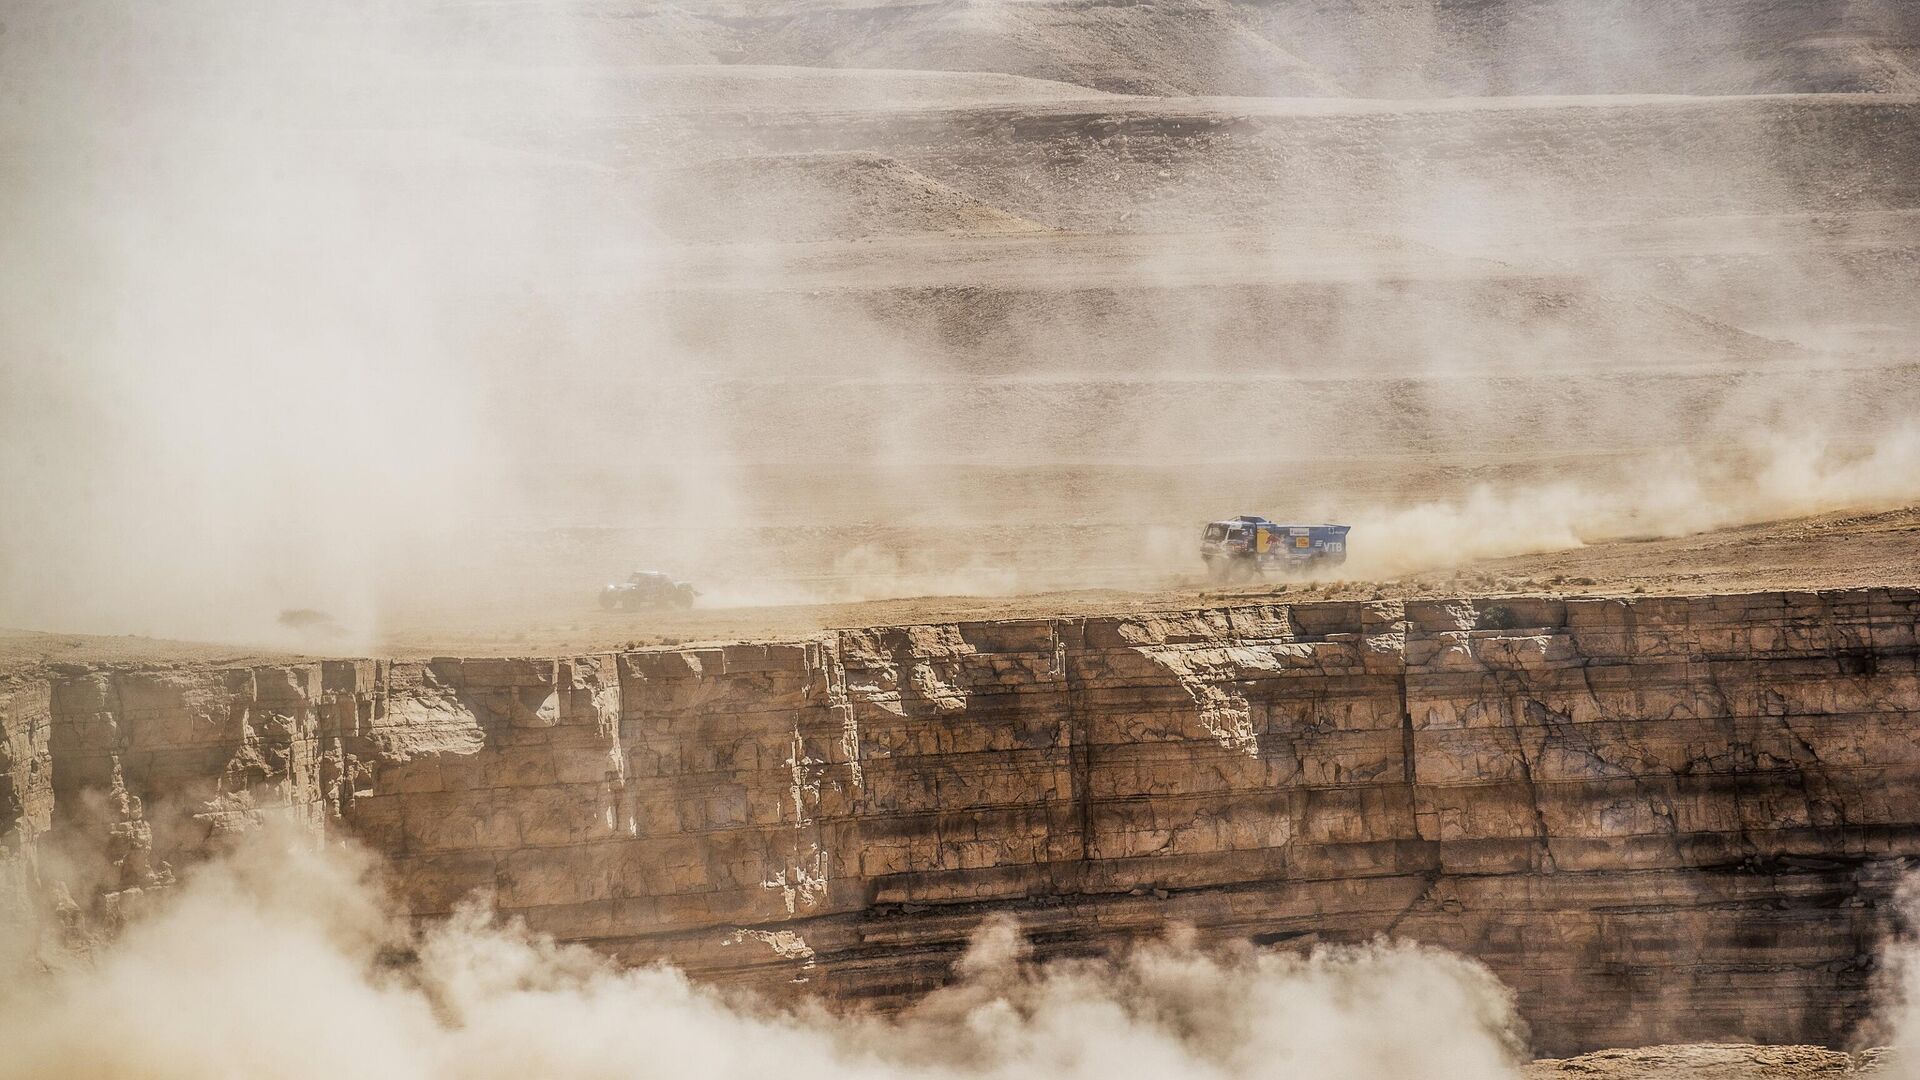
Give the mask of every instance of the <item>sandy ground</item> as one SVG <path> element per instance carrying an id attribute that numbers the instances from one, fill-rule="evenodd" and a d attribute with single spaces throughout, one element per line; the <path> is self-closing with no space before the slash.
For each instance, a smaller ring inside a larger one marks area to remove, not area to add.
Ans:
<path id="1" fill-rule="evenodd" d="M 1232 589 L 1209 586 L 1199 568 L 1153 589 L 1078 589 L 1004 596 L 923 596 L 834 604 L 706 605 L 687 611 L 603 612 L 590 590 L 572 595 L 536 594 L 425 613 L 393 628 L 367 650 L 340 650 L 321 639 L 298 651 L 146 638 L 50 634 L 16 630 L 0 632 L 0 663 L 17 669 L 42 663 L 219 662 L 303 655 L 374 654 L 401 657 L 552 654 L 691 642 L 799 637 L 828 628 L 970 620 L 1074 616 L 1214 605 L 1524 593 L 1575 596 L 1830 589 L 1920 583 L 1920 506 L 1882 512 L 1836 514 L 1753 525 L 1668 539 L 1598 543 L 1575 549 L 1497 559 L 1385 581 L 1267 582 Z"/>
<path id="2" fill-rule="evenodd" d="M 1534 1061 L 1524 1072 L 1528 1080 L 1566 1080 L 1577 1077 L 1586 1080 L 1830 1080 L 1859 1075 L 1884 1075 L 1891 1070 L 1884 1050 L 1867 1050 L 1852 1054 L 1818 1047 L 1796 1046 L 1758 1046 L 1742 1044 L 1689 1044 L 1600 1051 L 1573 1058 Z"/>

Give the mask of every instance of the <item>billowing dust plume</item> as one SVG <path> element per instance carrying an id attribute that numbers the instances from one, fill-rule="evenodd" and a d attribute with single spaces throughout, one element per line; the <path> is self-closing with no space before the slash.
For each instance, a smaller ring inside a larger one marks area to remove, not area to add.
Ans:
<path id="1" fill-rule="evenodd" d="M 7 979 L 0 987 L 0 1076 L 336 1078 L 343 1075 L 379 1077 L 790 1077 L 956 1080 L 1045 1076 L 1099 1078 L 1133 1074 L 1213 1080 L 1293 1074 L 1333 1080 L 1507 1080 L 1523 1047 L 1508 991 L 1481 966 L 1452 955 L 1403 943 L 1323 949 L 1308 956 L 1269 952 L 1202 954 L 1175 937 L 1116 958 L 1037 965 L 1023 961 L 1020 935 L 1011 923 L 988 923 L 978 934 L 953 983 L 897 1017 L 841 1016 L 726 997 L 664 967 L 620 971 L 599 956 L 490 921 L 477 904 L 417 934 L 386 912 L 363 855 L 291 845 L 257 835 L 232 855 L 202 867 L 91 957 Z"/>
<path id="2" fill-rule="evenodd" d="M 1909 874 L 1900 884 L 1891 907 L 1893 918 L 1885 940 L 1880 943 L 1874 978 L 1876 1010 L 1855 1041 L 1862 1046 L 1885 1046 L 1891 1053 L 1883 1060 L 1888 1080 L 1913 1080 L 1920 1075 L 1920 876 Z"/>
<path id="3" fill-rule="evenodd" d="M 1743 5 L 1550 3 L 1480 56 L 1453 56 L 1455 5 L 1416 5 L 1372 31 L 1293 5 L 1198 5 L 1169 33 L 1137 25 L 1156 5 L 904 4 L 885 41 L 844 33 L 834 3 L 459 4 L 13 0 L 0 23 L 0 626 L 232 639 L 364 648 L 393 626 L 455 626 L 476 610 L 591 612 L 599 583 L 650 566 L 695 579 L 712 605 L 1198 581 L 1197 526 L 1237 512 L 1354 523 L 1352 574 L 1379 575 L 1620 535 L 1660 534 L 1920 495 L 1909 424 L 1920 391 L 1898 325 L 1908 280 L 1855 265 L 1899 238 L 1902 114 L 1736 95 L 1803 87 Z M 1304 60 L 1267 79 L 1228 46 L 1256 30 L 1287 34 Z M 1862 40 L 1910 25 L 1893 5 L 1857 6 Z M 1228 16 L 1275 23 L 1205 37 Z M 1892 163 L 1844 171 L 1860 146 Z"/>
<path id="4" fill-rule="evenodd" d="M 1648 455 L 1606 482 L 1580 477 L 1556 483 L 1505 486 L 1479 485 L 1461 497 L 1364 510 L 1355 515 L 1355 528 L 1365 539 L 1343 572 L 1350 577 L 1384 576 L 1455 565 L 1470 559 L 1576 548 L 1597 540 L 1680 536 L 1733 525 L 1852 509 L 1879 509 L 1905 504 L 1920 496 L 1920 427 L 1905 425 L 1890 429 L 1866 446 L 1843 444 L 1804 426 L 1728 442 L 1723 456 L 1681 452 Z"/>

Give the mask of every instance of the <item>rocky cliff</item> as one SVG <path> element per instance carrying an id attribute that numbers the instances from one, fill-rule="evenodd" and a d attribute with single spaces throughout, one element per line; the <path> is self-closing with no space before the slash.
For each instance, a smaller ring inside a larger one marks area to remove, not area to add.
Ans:
<path id="1" fill-rule="evenodd" d="M 222 834 L 277 816 L 318 837 L 354 837 L 389 857 L 406 904 L 429 919 L 478 890 L 535 927 L 636 962 L 667 958 L 702 978 L 846 1000 L 898 1001 L 942 982 L 971 928 L 990 912 L 1015 914 L 1043 956 L 1084 953 L 1179 922 L 1206 939 L 1293 947 L 1393 933 L 1479 956 L 1515 988 L 1542 1052 L 1718 1038 L 1837 1043 L 1864 1015 L 1875 946 L 1905 860 L 1920 853 L 1918 589 L 1561 601 L 1518 598 L 1239 607 L 1110 617 L 840 630 L 799 642 L 657 649 L 555 659 L 357 660 L 230 669 L 49 667 L 0 681 L 0 866 L 14 904 L 109 917 L 216 847 Z"/>

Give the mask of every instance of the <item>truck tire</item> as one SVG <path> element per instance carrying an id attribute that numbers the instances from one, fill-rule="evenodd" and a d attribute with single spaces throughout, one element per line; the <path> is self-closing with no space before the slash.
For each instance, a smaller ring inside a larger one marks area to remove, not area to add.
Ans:
<path id="1" fill-rule="evenodd" d="M 599 606 L 606 611 L 616 611 L 622 606 L 622 598 L 616 593 L 609 590 L 603 590 L 599 598 Z"/>
<path id="2" fill-rule="evenodd" d="M 689 609 L 694 605 L 695 593 L 692 587 L 686 584 L 677 585 L 672 594 L 672 604 L 681 609 Z"/>

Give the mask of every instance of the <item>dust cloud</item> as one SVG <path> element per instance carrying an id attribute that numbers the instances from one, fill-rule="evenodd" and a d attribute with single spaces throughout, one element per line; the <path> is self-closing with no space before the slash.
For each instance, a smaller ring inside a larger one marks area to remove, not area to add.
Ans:
<path id="1" fill-rule="evenodd" d="M 897 1017 L 841 1016 L 722 996 L 665 967 L 620 970 L 583 948 L 558 945 L 467 906 L 451 919 L 417 932 L 386 912 L 367 856 L 348 850 L 319 851 L 260 833 L 223 858 L 204 865 L 84 962 L 6 980 L 0 987 L 0 1077 L 303 1077 L 748 1076 L 875 1078 L 1107 1077 L 1131 1073 L 1216 1080 L 1282 1074 L 1341 1080 L 1508 1080 L 1524 1047 L 1508 992 L 1485 968 L 1456 956 L 1402 943 L 1323 949 L 1305 956 L 1268 951 L 1205 954 L 1175 937 L 1106 961 L 1028 963 L 1013 923 L 985 924 L 951 984 Z"/>
<path id="2" fill-rule="evenodd" d="M 1912 29 L 1893 14 L 1862 23 L 1863 51 L 1805 66 L 1753 28 L 1799 32 L 1799 19 L 1740 21 L 1714 5 L 1551 5 L 1483 40 L 1441 4 L 1383 22 L 1203 3 L 1176 25 L 1142 29 L 1154 5 L 984 4 L 904 8 L 853 34 L 843 5 L 256 3 L 10 2 L 0 17 L 0 508 L 0 625 L 366 650 L 390 634 L 591 608 L 598 585 L 644 567 L 695 580 L 710 606 L 1190 583 L 1198 524 L 1237 513 L 1354 523 L 1352 574 L 1377 576 L 1624 535 L 1667 535 L 1815 510 L 1920 499 L 1909 421 L 1920 392 L 1911 350 L 1910 192 L 1894 162 L 1915 147 L 1899 101 L 1874 111 L 1831 91 L 1899 91 L 1871 42 Z M 1249 33 L 1289 45 L 1249 55 Z"/>
<path id="3" fill-rule="evenodd" d="M 1819 430 L 1780 434 L 1771 439 L 1716 460 L 1688 454 L 1652 457 L 1610 483 L 1572 480 L 1556 484 L 1503 489 L 1482 485 L 1457 500 L 1425 502 L 1357 514 L 1354 527 L 1369 539 L 1344 570 L 1351 576 L 1377 578 L 1449 566 L 1471 559 L 1579 548 L 1594 541 L 1677 537 L 1740 524 L 1812 515 L 1846 509 L 1875 510 L 1907 504 L 1916 497 L 1916 477 L 1920 477 L 1920 427 L 1901 425 L 1861 451 L 1838 447 Z"/>
<path id="4" fill-rule="evenodd" d="M 279 608 L 318 607 L 361 627 L 374 615 L 375 590 L 396 555 L 452 523 L 473 524 L 497 469 L 449 321 L 451 299 L 533 248 L 541 221 L 496 154 L 429 123 L 359 131 L 362 94 L 405 120 L 438 104 L 399 83 L 397 8 L 195 4 L 9 5 L 6 18 L 4 131 L 10 143 L 1 212 L 10 249 L 0 301 L 5 347 L 4 622 L 37 627 L 214 636 L 262 630 Z"/>
<path id="5" fill-rule="evenodd" d="M 1861 1046 L 1884 1046 L 1891 1052 L 1884 1060 L 1883 1071 L 1892 1080 L 1909 1080 L 1920 1075 L 1920 875 L 1908 874 L 1899 884 L 1891 906 L 1893 919 L 1886 938 L 1880 945 L 1874 976 L 1875 1010 L 1855 1041 Z"/>

